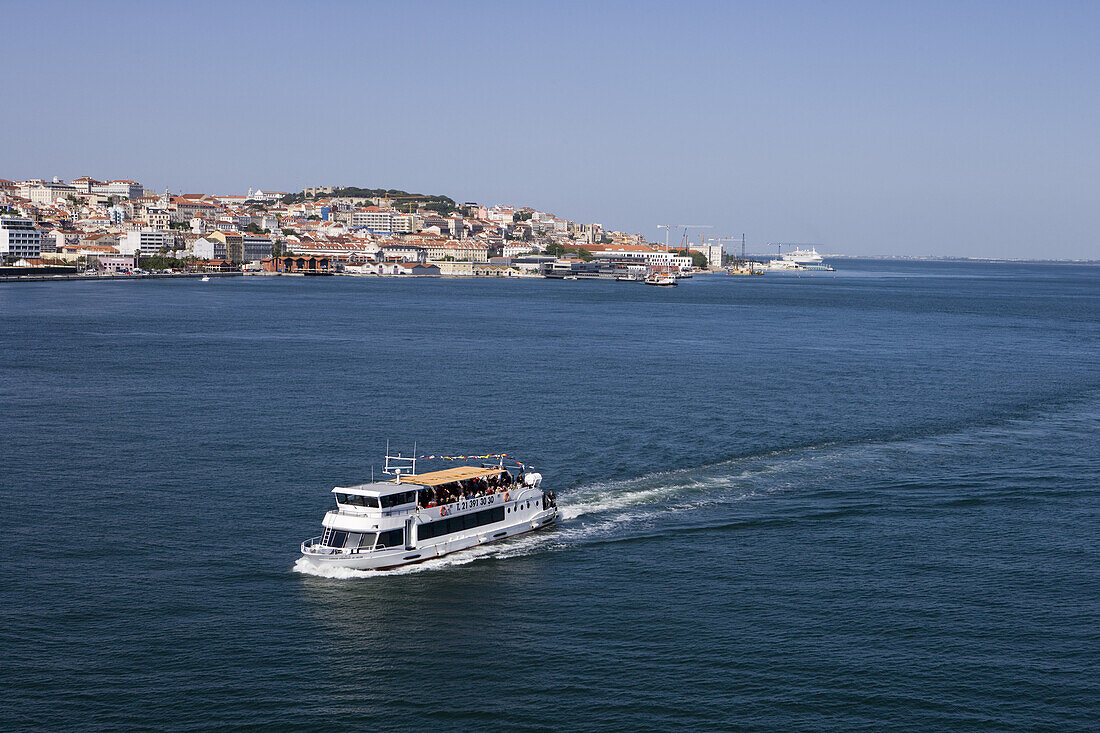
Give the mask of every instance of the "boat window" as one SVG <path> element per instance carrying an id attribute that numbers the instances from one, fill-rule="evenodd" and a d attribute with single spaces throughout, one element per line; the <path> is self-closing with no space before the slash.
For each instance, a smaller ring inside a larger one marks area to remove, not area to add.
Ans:
<path id="1" fill-rule="evenodd" d="M 358 546 L 360 548 L 367 548 L 371 546 L 374 541 L 375 535 L 374 533 L 365 533 L 361 535 L 361 537 Z"/>
<path id="2" fill-rule="evenodd" d="M 505 511 L 503 507 L 495 508 L 449 518 L 419 525 L 417 535 L 418 541 L 430 539 L 436 537 L 501 521 L 505 518 Z"/>
<path id="3" fill-rule="evenodd" d="M 376 549 L 400 547 L 404 547 L 404 528 L 392 530 L 379 533 Z"/>
<path id="4" fill-rule="evenodd" d="M 351 494 L 345 494 L 337 493 L 336 498 L 338 503 L 342 504 L 372 508 L 379 508 L 378 498 Z"/>
<path id="5" fill-rule="evenodd" d="M 413 502 L 415 499 L 415 491 L 407 491 L 380 497 L 382 508 L 388 508 Z"/>
<path id="6" fill-rule="evenodd" d="M 360 545 L 361 539 L 363 535 L 359 533 L 348 533 L 347 539 L 344 545 L 349 548 L 354 548 Z"/>
<path id="7" fill-rule="evenodd" d="M 338 548 L 342 548 L 347 540 L 348 532 L 339 530 L 332 530 L 327 543 L 328 547 Z"/>

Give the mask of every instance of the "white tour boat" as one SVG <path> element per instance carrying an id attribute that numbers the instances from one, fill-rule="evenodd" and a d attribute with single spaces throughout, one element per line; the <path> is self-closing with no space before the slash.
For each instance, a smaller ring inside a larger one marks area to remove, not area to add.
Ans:
<path id="1" fill-rule="evenodd" d="M 653 272 L 645 278 L 644 283 L 648 285 L 661 286 L 677 286 L 677 277 L 669 273 Z"/>
<path id="2" fill-rule="evenodd" d="M 416 458 L 386 455 L 385 473 L 395 478 L 333 489 L 337 508 L 328 512 L 323 519 L 324 534 L 301 543 L 302 557 L 319 568 L 384 569 L 420 562 L 548 526 L 559 517 L 554 493 L 542 491 L 542 474 L 524 471 L 523 465 L 505 467 L 501 457 L 497 464 L 469 465 L 416 474 Z"/>

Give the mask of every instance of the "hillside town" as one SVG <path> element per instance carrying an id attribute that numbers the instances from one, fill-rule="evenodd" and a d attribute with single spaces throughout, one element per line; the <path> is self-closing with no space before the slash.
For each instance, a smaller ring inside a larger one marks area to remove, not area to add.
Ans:
<path id="1" fill-rule="evenodd" d="M 680 276 L 722 265 L 722 246 L 684 241 L 676 248 L 648 243 L 642 235 L 604 229 L 599 223 L 581 223 L 530 207 L 491 206 L 393 190 L 311 186 L 295 192 L 250 189 L 242 194 L 174 193 L 150 191 L 134 180 L 99 180 L 86 176 L 72 180 L 0 180 L 0 263 L 8 277 L 22 273 L 107 275 L 140 273 L 227 272 L 262 274 L 493 277 L 613 277 L 637 280 L 658 269 Z"/>

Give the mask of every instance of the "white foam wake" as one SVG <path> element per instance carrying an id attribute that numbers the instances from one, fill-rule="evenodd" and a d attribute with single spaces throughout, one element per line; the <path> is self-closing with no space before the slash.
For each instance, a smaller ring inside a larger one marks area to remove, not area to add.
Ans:
<path id="1" fill-rule="evenodd" d="M 777 462 L 773 458 L 763 465 L 733 466 L 724 463 L 708 467 L 654 473 L 629 479 L 600 482 L 575 488 L 559 501 L 561 522 L 553 528 L 490 544 L 458 551 L 447 556 L 389 570 L 361 570 L 317 565 L 302 557 L 293 566 L 293 571 L 313 576 L 338 580 L 388 577 L 439 570 L 468 564 L 483 559 L 503 559 L 576 546 L 592 539 L 612 536 L 626 526 L 635 528 L 654 523 L 671 515 L 747 499 L 779 489 L 770 474 L 790 468 L 790 459 Z"/>

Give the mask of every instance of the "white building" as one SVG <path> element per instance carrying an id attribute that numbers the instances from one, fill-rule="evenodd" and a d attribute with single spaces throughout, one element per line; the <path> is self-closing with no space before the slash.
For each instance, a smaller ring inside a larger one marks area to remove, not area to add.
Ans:
<path id="1" fill-rule="evenodd" d="M 577 231 L 576 234 L 578 242 L 588 244 L 596 244 L 602 236 L 603 232 L 602 226 L 596 222 L 591 224 L 580 224 L 576 226 Z"/>
<path id="2" fill-rule="evenodd" d="M 0 256 L 6 256 L 20 258 L 40 258 L 41 248 L 40 244 L 41 236 L 33 221 L 22 217 L 6 216 L 0 216 Z"/>
<path id="3" fill-rule="evenodd" d="M 22 183 L 17 186 L 20 195 L 36 204 L 51 204 L 59 200 L 63 200 L 70 196 L 74 196 L 79 192 L 76 188 L 55 178 L 52 182 L 45 182 L 37 180 Z"/>
<path id="4" fill-rule="evenodd" d="M 419 232 L 422 226 L 422 221 L 420 217 L 415 214 L 403 214 L 395 213 L 391 222 L 392 231 L 400 233 L 412 233 Z"/>
<path id="5" fill-rule="evenodd" d="M 224 260 L 228 259 L 228 249 L 225 242 L 215 239 L 209 239 L 204 237 L 195 240 L 191 247 L 191 253 L 195 258 L 210 260 Z"/>
<path id="6" fill-rule="evenodd" d="M 169 228 L 171 216 L 167 209 L 154 208 L 150 207 L 145 209 L 143 217 L 146 223 L 150 229 L 159 230 L 165 230 Z"/>
<path id="7" fill-rule="evenodd" d="M 532 244 L 523 243 L 519 244 L 508 244 L 503 246 L 502 251 L 502 257 L 511 258 L 531 253 L 533 251 L 539 251 L 537 247 Z"/>
<path id="8" fill-rule="evenodd" d="M 127 180 L 117 180 L 91 186 L 92 193 L 104 196 L 111 196 L 131 199 L 143 197 L 143 187 L 136 182 Z"/>
<path id="9" fill-rule="evenodd" d="M 708 268 L 719 268 L 722 266 L 723 248 L 720 244 L 718 245 L 712 245 L 694 246 L 690 248 L 694 251 L 699 251 L 707 257 Z"/>
<path id="10" fill-rule="evenodd" d="M 380 254 L 381 258 L 407 262 L 422 263 L 427 261 L 427 251 L 425 247 L 397 242 L 383 245 Z"/>
<path id="11" fill-rule="evenodd" d="M 422 222 L 419 217 L 414 214 L 402 214 L 394 210 L 369 207 L 350 212 L 346 217 L 348 224 L 357 227 L 367 227 L 373 231 L 410 233 L 421 230 Z"/>
<path id="12" fill-rule="evenodd" d="M 439 261 L 448 258 L 455 261 L 465 261 L 477 263 L 487 263 L 489 248 L 487 244 L 468 240 L 461 242 L 452 240 L 442 241 L 436 241 L 426 242 L 428 261 Z"/>
<path id="13" fill-rule="evenodd" d="M 510 224 L 514 222 L 515 209 L 509 207 L 505 207 L 495 206 L 490 209 L 479 209 L 479 218 L 483 218 L 491 222 L 502 224 Z"/>
<path id="14" fill-rule="evenodd" d="M 466 227 L 463 218 L 457 215 L 453 215 L 447 218 L 448 231 L 451 237 L 457 239 L 461 239 L 465 238 L 466 232 Z"/>
<path id="15" fill-rule="evenodd" d="M 663 269 L 668 268 L 686 272 L 691 270 L 693 266 L 692 257 L 680 255 L 673 252 L 641 245 L 606 245 L 604 249 L 591 252 L 597 260 L 633 263 L 644 263 L 647 267 Z"/>
<path id="16" fill-rule="evenodd" d="M 272 203 L 280 201 L 288 193 L 279 191 L 267 191 L 259 190 L 253 191 L 251 188 L 247 197 L 250 200 Z"/>
<path id="17" fill-rule="evenodd" d="M 120 253 L 130 255 L 137 254 L 148 256 L 157 254 L 163 249 L 173 250 L 175 243 L 175 235 L 169 231 L 163 231 L 144 229 L 143 230 L 127 232 L 120 237 L 118 248 Z"/>
<path id="18" fill-rule="evenodd" d="M 41 252 L 46 253 L 53 253 L 59 251 L 61 247 L 68 245 L 78 245 L 80 240 L 80 236 L 79 232 L 73 231 L 66 231 L 59 229 L 53 229 L 41 241 Z"/>

